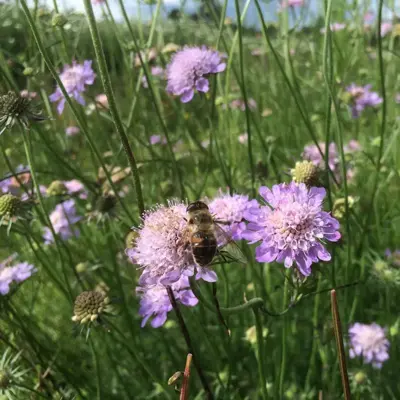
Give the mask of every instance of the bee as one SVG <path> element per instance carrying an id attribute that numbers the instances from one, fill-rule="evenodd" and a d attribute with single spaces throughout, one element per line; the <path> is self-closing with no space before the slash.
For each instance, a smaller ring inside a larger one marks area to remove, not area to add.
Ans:
<path id="1" fill-rule="evenodd" d="M 226 262 L 224 255 L 228 255 L 231 260 L 246 264 L 247 260 L 237 245 L 219 225 L 210 212 L 207 204 L 201 201 L 196 201 L 189 204 L 186 210 L 187 214 L 187 224 L 189 236 L 189 241 L 194 260 L 199 267 L 204 267 L 209 266 L 217 255 L 221 255 Z M 218 223 L 224 223 L 222 221 Z"/>

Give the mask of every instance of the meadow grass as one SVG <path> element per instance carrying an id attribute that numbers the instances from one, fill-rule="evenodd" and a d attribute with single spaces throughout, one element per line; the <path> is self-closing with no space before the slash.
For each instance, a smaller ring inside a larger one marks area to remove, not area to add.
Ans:
<path id="1" fill-rule="evenodd" d="M 266 24 L 264 12 L 258 0 L 253 5 L 259 17 L 259 30 L 242 26 L 250 3 L 235 1 L 236 19 L 226 19 L 227 0 L 218 7 L 211 1 L 202 2 L 203 15 L 195 19 L 183 14 L 177 20 L 161 19 L 162 1 L 152 5 L 153 18 L 148 22 L 128 19 L 123 0 L 116 1 L 124 18 L 117 22 L 106 2 L 96 6 L 84 0 L 86 15 L 70 12 L 61 17 L 55 0 L 53 9 L 29 8 L 24 0 L 12 4 L 0 4 L 0 95 L 25 90 L 38 93 L 31 103 L 41 107 L 46 121 L 32 121 L 27 130 L 13 110 L 16 122 L 1 134 L 1 253 L 3 260 L 17 252 L 19 260 L 34 265 L 37 271 L 24 282 L 11 284 L 6 275 L 10 261 L 0 266 L 0 346 L 3 356 L 0 366 L 0 399 L 122 399 L 177 398 L 181 395 L 167 381 L 176 371 L 183 371 L 188 351 L 193 353 L 188 399 L 326 399 L 349 398 L 340 378 L 348 379 L 353 399 L 396 399 L 400 397 L 397 367 L 399 329 L 398 302 L 400 283 L 398 252 L 400 236 L 399 56 L 400 25 L 394 22 L 388 34 L 380 35 L 388 5 L 379 2 L 373 23 L 365 27 L 363 17 L 369 5 L 329 0 L 321 3 L 321 16 L 306 27 L 300 21 L 307 7 L 282 9 L 276 24 Z M 154 329 L 149 323 L 142 328 L 136 289 L 141 271 L 125 256 L 126 238 L 132 227 L 140 227 L 142 213 L 174 199 L 186 202 L 217 197 L 222 193 L 243 194 L 264 204 L 258 188 L 292 181 L 291 172 L 307 145 L 317 145 L 313 152 L 322 159 L 320 181 L 327 191 L 323 208 L 340 221 L 341 241 L 325 244 L 332 256 L 331 261 L 313 264 L 312 274 L 306 278 L 276 262 L 264 263 L 255 260 L 255 245 L 238 242 L 249 263 L 222 263 L 215 266 L 218 282 L 190 282 L 200 302 L 194 307 L 175 306 L 164 325 Z M 210 91 L 196 94 L 191 102 L 183 103 L 166 91 L 166 79 L 152 74 L 152 66 L 167 67 L 172 53 L 161 50 L 168 44 L 211 47 L 224 53 L 225 71 L 209 76 Z M 388 358 L 380 369 L 364 362 L 362 357 L 350 358 L 349 327 L 356 322 L 384 326 L 390 345 Z M 93 59 L 94 83 L 86 87 L 84 107 L 67 95 L 60 75 L 63 65 Z M 108 313 L 88 325 L 73 322 L 75 300 L 81 292 L 95 290 L 109 298 Z M 353 83 L 360 86 L 371 84 L 381 101 L 362 110 L 356 119 L 351 111 L 360 98 L 345 89 Z M 68 221 L 63 234 L 51 212 L 73 198 L 80 221 Z M 84 194 L 52 191 L 55 182 L 77 180 L 84 185 Z M 21 207 L 5 211 L 7 191 L 24 198 L 29 214 Z M 58 84 L 67 100 L 61 116 L 49 98 Z M 338 305 L 332 316 L 330 291 L 335 288 Z M 70 125 L 80 128 L 76 136 L 64 133 Z M 344 354 L 339 352 L 335 335 L 344 341 Z M 358 141 L 360 149 L 349 152 L 349 141 Z M 346 24 L 341 30 L 328 29 L 335 21 Z M 100 7 L 103 17 L 96 20 L 92 8 Z M 156 60 L 149 60 L 149 48 L 157 49 Z M 105 93 L 108 100 L 102 106 L 96 96 Z M 337 145 L 333 161 L 332 156 L 331 141 Z M 337 311 L 342 323 L 338 332 Z"/>

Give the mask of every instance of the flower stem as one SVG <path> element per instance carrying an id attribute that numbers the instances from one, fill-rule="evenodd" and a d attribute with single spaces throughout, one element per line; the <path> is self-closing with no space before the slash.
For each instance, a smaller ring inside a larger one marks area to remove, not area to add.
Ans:
<path id="1" fill-rule="evenodd" d="M 188 349 L 191 354 L 194 354 L 194 350 L 189 333 L 178 305 L 174 296 L 173 291 L 169 285 L 167 288 L 168 295 L 173 308 L 177 317 L 180 328 L 186 342 Z M 196 356 L 193 357 L 193 362 L 198 374 L 206 394 L 206 399 L 210 400 L 214 399 L 214 397 L 209 386 L 201 367 L 198 362 L 198 360 Z"/>
<path id="2" fill-rule="evenodd" d="M 180 394 L 180 400 L 187 400 L 189 395 L 189 388 L 190 370 L 192 359 L 192 355 L 190 352 L 187 356 L 184 373 L 182 386 Z"/>
<path id="3" fill-rule="evenodd" d="M 331 292 L 331 305 L 335 336 L 338 351 L 340 370 L 344 395 L 344 400 L 350 400 L 351 395 L 348 376 L 347 372 L 346 359 L 344 348 L 340 317 L 337 302 L 336 291 L 333 289 Z"/>
<path id="4" fill-rule="evenodd" d="M 140 216 L 142 216 L 145 210 L 139 174 L 135 158 L 131 148 L 117 108 L 107 68 L 105 57 L 100 38 L 95 18 L 90 0 L 84 0 L 84 4 L 93 44 L 101 78 L 106 95 L 108 99 L 110 112 L 116 129 L 120 137 L 122 143 L 132 171 Z"/>
<path id="5" fill-rule="evenodd" d="M 265 400 L 268 398 L 268 395 L 266 387 L 266 377 L 263 360 L 264 354 L 263 336 L 261 319 L 258 308 L 253 308 L 256 326 L 257 342 L 257 357 L 259 377 L 262 394 L 262 398 Z"/>
<path id="6" fill-rule="evenodd" d="M 282 399 L 284 398 L 284 383 L 286 363 L 286 346 L 287 336 L 286 338 L 287 332 L 287 322 L 285 318 L 283 321 L 282 342 L 282 346 L 281 350 L 282 352 L 280 369 L 279 382 L 279 398 Z M 289 273 L 285 273 L 285 278 L 283 298 L 283 308 L 286 309 L 287 307 L 289 296 L 288 286 L 289 278 Z"/>
<path id="7" fill-rule="evenodd" d="M 99 361 L 94 344 L 93 340 L 89 335 L 89 340 L 93 358 L 94 363 L 96 372 L 96 376 L 97 396 L 97 400 L 101 400 L 103 399 L 101 381 L 101 377 Z"/>

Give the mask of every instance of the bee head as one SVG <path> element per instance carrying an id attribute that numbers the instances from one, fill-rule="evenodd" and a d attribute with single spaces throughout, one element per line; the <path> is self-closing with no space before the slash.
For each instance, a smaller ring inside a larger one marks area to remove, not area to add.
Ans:
<path id="1" fill-rule="evenodd" d="M 189 204 L 186 210 L 188 213 L 200 210 L 207 210 L 209 209 L 207 205 L 204 202 L 200 201 L 196 201 Z"/>

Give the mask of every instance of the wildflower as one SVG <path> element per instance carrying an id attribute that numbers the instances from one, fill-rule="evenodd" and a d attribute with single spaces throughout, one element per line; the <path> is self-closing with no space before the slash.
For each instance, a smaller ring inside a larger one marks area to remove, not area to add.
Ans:
<path id="1" fill-rule="evenodd" d="M 346 28 L 346 24 L 342 23 L 338 23 L 336 22 L 331 24 L 330 25 L 330 30 L 333 32 L 342 30 Z M 325 34 L 327 29 L 323 28 L 319 31 L 323 34 Z"/>
<path id="2" fill-rule="evenodd" d="M 303 159 L 311 161 L 314 165 L 322 169 L 326 168 L 325 167 L 325 163 L 324 158 L 326 151 L 326 145 L 322 142 L 317 143 L 323 155 L 323 157 L 315 144 L 305 146 L 302 155 Z M 339 163 L 339 156 L 337 148 L 335 143 L 331 142 L 328 148 L 329 153 L 328 156 L 328 162 L 329 168 L 333 171 L 335 171 Z"/>
<path id="3" fill-rule="evenodd" d="M 247 211 L 257 206 L 258 204 L 256 200 L 249 200 L 248 195 L 232 194 L 221 194 L 212 200 L 208 205 L 211 213 L 214 215 L 217 220 L 224 222 L 224 224 L 219 225 L 235 240 L 240 240 L 242 237 L 242 232 L 246 229 L 246 225 L 244 221 L 244 216 Z"/>
<path id="4" fill-rule="evenodd" d="M 50 215 L 50 220 L 56 233 L 59 234 L 62 240 L 66 240 L 73 236 L 78 236 L 79 232 L 77 229 L 73 229 L 72 225 L 79 221 L 82 218 L 76 214 L 75 201 L 71 199 L 61 203 L 56 206 L 54 210 Z M 45 227 L 45 231 L 43 236 L 47 244 L 52 243 L 54 240 L 51 230 L 47 227 Z"/>
<path id="5" fill-rule="evenodd" d="M 95 321 L 100 317 L 103 312 L 107 312 L 107 307 L 111 301 L 109 299 L 103 291 L 84 291 L 75 299 L 74 308 L 74 314 L 72 318 L 73 322 L 79 322 L 82 324 L 89 323 Z"/>
<path id="6" fill-rule="evenodd" d="M 24 97 L 11 91 L 6 94 L 0 96 L 0 136 L 4 131 L 5 129 L 10 128 L 18 121 L 25 129 L 28 129 L 30 121 L 38 122 L 47 119 L 41 115 L 41 112 L 34 108 L 31 103 L 31 98 Z"/>
<path id="7" fill-rule="evenodd" d="M 160 143 L 163 144 L 167 144 L 167 142 L 166 138 L 159 135 L 151 135 L 150 138 L 150 144 L 153 145 Z"/>
<path id="8" fill-rule="evenodd" d="M 95 97 L 96 103 L 96 105 L 100 106 L 100 108 L 108 110 L 109 108 L 109 104 L 108 99 L 106 94 L 100 94 Z"/>
<path id="9" fill-rule="evenodd" d="M 315 186 L 319 186 L 320 171 L 316 165 L 311 161 L 304 160 L 301 162 L 296 162 L 295 168 L 291 170 L 292 177 L 294 182 L 299 183 L 304 183 L 308 187 Z"/>
<path id="10" fill-rule="evenodd" d="M 238 109 L 242 111 L 244 111 L 246 110 L 246 106 L 244 100 L 240 99 L 236 99 L 232 101 L 229 106 L 232 109 Z M 249 110 L 253 111 L 257 109 L 257 105 L 256 101 L 252 98 L 249 98 L 247 104 Z"/>
<path id="11" fill-rule="evenodd" d="M 381 368 L 384 361 L 388 360 L 389 356 L 388 352 L 390 344 L 385 335 L 385 329 L 375 323 L 369 324 L 355 323 L 349 328 L 350 342 L 350 357 L 354 358 L 357 356 L 362 356 L 365 363 L 371 364 L 376 368 Z"/>
<path id="12" fill-rule="evenodd" d="M 62 181 L 65 186 L 68 194 L 73 195 L 78 195 L 79 198 L 83 199 L 87 199 L 88 195 L 88 194 L 84 186 L 79 180 L 73 179 L 74 180 L 66 181 Z"/>
<path id="13" fill-rule="evenodd" d="M 92 68 L 92 60 L 86 60 L 82 65 L 73 60 L 72 65 L 64 65 L 63 71 L 59 76 L 68 95 L 74 98 L 79 104 L 84 105 L 86 104 L 82 94 L 85 90 L 85 85 L 92 85 L 96 76 Z M 63 112 L 66 100 L 58 85 L 55 91 L 49 98 L 51 102 L 58 102 L 57 110 L 60 115 Z"/>
<path id="14" fill-rule="evenodd" d="M 209 82 L 207 78 L 208 74 L 215 74 L 224 71 L 226 67 L 225 63 L 221 62 L 221 55 L 216 51 L 211 50 L 203 46 L 202 48 L 196 47 L 186 47 L 182 50 L 177 52 L 172 58 L 171 62 L 167 68 L 167 79 L 168 77 L 167 91 L 173 94 L 181 97 L 181 102 L 186 103 L 192 100 L 194 95 L 195 89 L 200 92 L 208 92 L 209 88 Z"/>
<path id="15" fill-rule="evenodd" d="M 353 153 L 361 150 L 361 146 L 359 142 L 357 140 L 351 139 L 344 147 L 344 152 L 347 153 Z"/>
<path id="16" fill-rule="evenodd" d="M 9 193 L 7 193 L 0 196 L 0 225 L 4 223 L 8 225 L 11 230 L 11 224 L 19 219 L 26 219 L 31 218 L 31 208 L 34 202 L 30 201 L 23 201 L 19 198 Z"/>
<path id="17" fill-rule="evenodd" d="M 22 165 L 18 165 L 15 171 L 15 174 L 18 175 L 18 181 L 15 176 L 11 175 L 7 176 L 0 181 L 0 189 L 4 194 L 9 192 L 14 195 L 18 194 L 19 188 L 20 190 L 20 185 L 19 180 L 23 184 L 27 184 L 30 180 L 31 176 L 30 175 L 29 167 Z"/>
<path id="18" fill-rule="evenodd" d="M 239 143 L 244 144 L 246 144 L 248 141 L 248 133 L 246 132 L 238 136 L 238 139 Z"/>
<path id="19" fill-rule="evenodd" d="M 400 267 L 400 250 L 396 250 L 392 251 L 390 249 L 386 249 L 385 251 L 385 255 L 388 260 L 396 267 Z"/>
<path id="20" fill-rule="evenodd" d="M 380 32 L 382 37 L 386 36 L 389 32 L 391 32 L 393 28 L 393 24 L 390 22 L 383 22 L 381 25 L 381 30 Z"/>
<path id="21" fill-rule="evenodd" d="M 194 274 L 194 269 L 197 268 L 197 278 L 201 278 L 210 282 L 214 282 L 218 279 L 215 272 L 207 268 L 196 266 L 188 241 L 188 237 L 187 222 L 185 221 L 186 213 L 186 205 L 182 203 L 171 203 L 167 206 L 159 206 L 154 210 L 148 211 L 144 214 L 142 225 L 138 230 L 138 235 L 133 248 L 127 248 L 126 253 L 133 263 L 138 264 L 143 270 L 142 274 L 139 280 L 140 286 L 147 286 L 160 283 L 164 285 L 171 285 L 179 280 L 182 274 L 190 276 Z"/>
<path id="22" fill-rule="evenodd" d="M 25 89 L 20 92 L 20 96 L 24 98 L 27 98 L 32 100 L 36 98 L 37 98 L 37 92 L 29 92 L 29 91 Z"/>
<path id="23" fill-rule="evenodd" d="M 371 24 L 373 21 L 375 17 L 374 13 L 371 10 L 367 11 L 364 15 L 363 20 L 364 18 L 364 23 L 367 24 Z"/>
<path id="24" fill-rule="evenodd" d="M 145 51 L 141 51 L 139 57 L 139 53 L 138 52 L 135 56 L 135 67 L 141 67 L 142 64 L 141 63 L 140 56 L 141 56 L 143 62 L 151 62 L 155 60 L 157 58 L 158 52 L 155 48 L 151 48 Z"/>
<path id="25" fill-rule="evenodd" d="M 161 51 L 165 54 L 167 53 L 171 53 L 175 52 L 179 50 L 180 46 L 174 43 L 167 43 L 163 48 Z"/>
<path id="26" fill-rule="evenodd" d="M 77 135 L 80 131 L 80 128 L 76 126 L 70 126 L 65 129 L 66 136 L 73 136 Z"/>
<path id="27" fill-rule="evenodd" d="M 46 190 L 46 194 L 49 196 L 59 196 L 63 195 L 67 193 L 67 189 L 63 181 L 57 180 L 56 180 L 52 182 L 51 183 Z"/>
<path id="28" fill-rule="evenodd" d="M 18 255 L 14 254 L 2 262 L 0 264 L 0 294 L 4 295 L 8 294 L 10 290 L 10 286 L 13 282 L 18 283 L 22 282 L 29 278 L 32 274 L 36 272 L 36 268 L 32 265 L 26 262 L 18 263 L 11 265 L 17 256 Z"/>
<path id="29" fill-rule="evenodd" d="M 299 7 L 304 5 L 304 0 L 283 0 L 280 5 L 281 9 L 287 8 L 290 7 Z"/>
<path id="30" fill-rule="evenodd" d="M 151 75 L 155 77 L 159 77 L 161 78 L 164 76 L 165 72 L 163 68 L 158 66 L 155 66 L 151 67 Z M 148 82 L 146 76 L 143 76 L 142 79 L 142 84 L 144 88 L 148 88 Z"/>
<path id="31" fill-rule="evenodd" d="M 370 92 L 371 85 L 366 85 L 363 87 L 357 86 L 353 83 L 345 89 L 350 96 L 352 118 L 358 118 L 363 110 L 367 107 L 375 107 L 382 103 L 383 99 L 379 95 L 377 92 Z"/>
<path id="32" fill-rule="evenodd" d="M 326 240 L 334 242 L 338 241 L 341 236 L 339 232 L 339 222 L 328 213 L 322 210 L 322 204 L 326 193 L 325 189 L 313 187 L 308 189 L 305 184 L 297 184 L 293 182 L 289 184 L 274 185 L 271 190 L 266 187 L 261 187 L 259 193 L 269 205 L 254 207 L 245 213 L 245 218 L 250 222 L 241 236 L 252 243 L 262 241 L 261 245 L 256 250 L 256 261 L 268 263 L 274 261 L 284 264 L 286 268 L 290 268 L 296 262 L 298 271 L 305 276 L 311 275 L 311 265 L 320 261 L 329 261 L 331 257 L 330 253 L 324 247 L 322 241 Z"/>
<path id="33" fill-rule="evenodd" d="M 173 309 L 172 305 L 170 301 L 166 287 L 161 284 L 156 284 L 154 285 L 137 287 L 137 293 L 141 296 L 139 313 L 143 318 L 141 325 L 143 328 L 151 316 L 154 317 L 151 322 L 151 326 L 154 328 L 158 328 L 164 324 L 167 318 L 167 313 Z M 182 275 L 176 282 L 171 285 L 176 301 L 184 305 L 193 307 L 198 303 L 198 299 L 194 296 L 193 292 L 189 289 L 189 284 L 188 277 Z"/>

